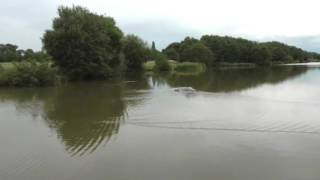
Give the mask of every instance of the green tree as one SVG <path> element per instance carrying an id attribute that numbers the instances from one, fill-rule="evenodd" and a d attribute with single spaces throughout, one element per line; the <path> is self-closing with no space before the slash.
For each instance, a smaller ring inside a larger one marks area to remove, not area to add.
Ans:
<path id="1" fill-rule="evenodd" d="M 259 65 L 270 65 L 271 63 L 271 54 L 270 50 L 266 47 L 257 45 L 253 47 L 251 52 L 251 56 L 249 60 L 249 62 L 251 62 L 255 63 Z"/>
<path id="2" fill-rule="evenodd" d="M 20 61 L 21 59 L 22 54 L 18 53 L 20 52 L 22 52 L 18 50 L 18 46 L 11 44 L 0 44 L 0 62 L 9 62 Z"/>
<path id="3" fill-rule="evenodd" d="M 185 61 L 195 62 L 199 62 L 204 63 L 208 65 L 212 65 L 214 61 L 214 55 L 210 49 L 200 42 L 196 42 L 187 46 L 182 50 L 181 55 L 181 59 L 183 59 Z"/>
<path id="4" fill-rule="evenodd" d="M 152 45 L 151 49 L 154 51 L 156 51 L 156 46 L 154 41 L 152 41 Z"/>
<path id="5" fill-rule="evenodd" d="M 28 50 L 23 51 L 24 55 L 25 60 L 26 59 L 30 59 L 34 57 L 35 52 L 31 49 L 26 49 Z"/>
<path id="6" fill-rule="evenodd" d="M 148 55 L 148 47 L 146 42 L 145 42 L 137 36 L 133 35 L 128 35 L 124 37 L 123 42 L 123 51 L 125 58 L 125 64 L 127 68 L 128 71 L 137 70 L 141 70 L 143 67 L 143 63 L 147 61 Z"/>
<path id="7" fill-rule="evenodd" d="M 79 6 L 74 6 L 70 8 L 62 6 L 58 8 L 58 17 L 53 20 L 53 30 L 47 30 L 44 35 L 43 40 L 44 48 L 53 59 L 60 69 L 71 79 L 89 79 L 106 78 L 110 76 L 120 64 L 121 38 L 123 37 L 123 33 L 121 31 L 116 25 L 115 21 L 110 17 L 95 14 L 84 8 Z"/>
<path id="8" fill-rule="evenodd" d="M 180 48 L 181 44 L 176 42 L 174 43 L 173 43 L 169 45 L 162 51 L 169 59 L 173 60 L 180 61 Z"/>

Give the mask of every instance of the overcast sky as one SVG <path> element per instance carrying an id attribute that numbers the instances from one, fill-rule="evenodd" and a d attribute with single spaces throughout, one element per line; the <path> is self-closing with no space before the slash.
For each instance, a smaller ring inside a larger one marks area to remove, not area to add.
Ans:
<path id="1" fill-rule="evenodd" d="M 97 13 L 114 17 L 118 25 L 127 34 L 134 34 L 138 35 L 148 42 L 155 41 L 159 49 L 163 48 L 171 42 L 181 40 L 187 36 L 199 37 L 204 34 L 228 35 L 247 38 L 252 40 L 263 41 L 276 40 L 300 47 L 307 50 L 320 52 L 320 0 L 219 0 L 198 0 L 194 1 L 182 0 L 163 0 L 159 1 L 145 0 L 1 0 L 0 13 L 0 43 L 13 43 L 24 49 L 29 48 L 38 50 L 42 47 L 41 42 L 41 38 L 45 30 L 51 28 L 52 19 L 57 16 L 57 7 L 60 5 L 82 5 Z"/>

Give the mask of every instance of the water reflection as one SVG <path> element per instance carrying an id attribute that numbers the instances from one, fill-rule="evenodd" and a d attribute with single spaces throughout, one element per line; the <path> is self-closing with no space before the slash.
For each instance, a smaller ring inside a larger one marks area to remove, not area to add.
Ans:
<path id="1" fill-rule="evenodd" d="M 112 86 L 108 87 L 103 84 L 94 84 L 93 87 L 89 85 L 70 85 L 59 89 L 53 98 L 46 104 L 45 109 L 46 119 L 49 125 L 57 131 L 58 136 L 65 144 L 67 151 L 71 152 L 74 154 L 81 154 L 95 150 L 101 143 L 109 140 L 113 135 L 118 133 L 121 122 L 125 119 L 126 113 L 126 103 L 122 100 L 123 96 L 123 89 L 119 86 Z"/>
<path id="2" fill-rule="evenodd" d="M 289 66 L 287 67 L 262 68 L 258 68 L 224 69 L 220 69 L 210 70 L 205 73 L 201 74 L 197 76 L 190 76 L 173 74 L 164 78 L 168 81 L 166 81 L 170 86 L 175 87 L 186 87 L 190 86 L 197 90 L 205 91 L 210 92 L 233 92 L 245 90 L 250 88 L 254 88 L 263 84 L 269 83 L 270 84 L 276 84 L 303 74 L 309 69 L 306 67 L 301 67 Z"/>
<path id="3" fill-rule="evenodd" d="M 17 113 L 22 115 L 26 114 L 30 114 L 34 119 L 41 118 L 45 115 L 45 112 L 43 111 L 44 107 L 49 100 L 53 95 L 55 91 L 55 88 L 43 88 L 39 89 L 29 88 L 23 88 L 19 89 L 11 88 L 4 88 L 0 89 L 0 101 L 4 103 L 13 103 L 16 109 Z"/>
<path id="4" fill-rule="evenodd" d="M 153 179 L 157 177 L 164 179 L 262 179 L 316 179 L 320 176 L 318 168 L 320 164 L 315 158 L 320 157 L 318 140 L 320 132 L 319 110 L 320 94 L 320 69 L 310 69 L 306 72 L 305 67 L 264 70 L 256 69 L 239 70 L 235 69 L 209 72 L 196 76 L 183 76 L 175 74 L 159 75 L 132 75 L 107 82 L 71 83 L 60 87 L 20 89 L 0 89 L 0 180 L 18 179 L 31 180 L 55 179 L 64 180 L 77 179 L 81 180 L 94 179 L 142 179 Z M 198 92 L 186 87 L 194 87 Z"/>
<path id="5" fill-rule="evenodd" d="M 292 66 L 267 69 L 258 68 L 248 69 L 220 69 L 211 71 L 198 75 L 192 76 L 172 74 L 147 76 L 142 74 L 131 74 L 126 77 L 110 82 L 75 83 L 53 88 L 15 89 L 0 89 L 0 100 L 4 103 L 14 103 L 18 113 L 30 115 L 35 119 L 45 120 L 47 126 L 54 130 L 68 152 L 72 155 L 79 155 L 88 154 L 94 151 L 103 144 L 108 142 L 111 138 L 119 132 L 121 124 L 128 118 L 128 110 L 137 107 L 141 107 L 142 115 L 133 118 L 138 118 L 151 113 L 154 107 L 158 115 L 163 107 L 157 106 L 153 107 L 148 111 L 146 100 L 155 99 L 159 94 L 152 94 L 152 88 L 156 88 L 160 86 L 175 87 L 192 87 L 197 90 L 212 92 L 233 92 L 255 87 L 267 83 L 278 83 L 300 75 L 307 71 L 307 67 L 297 67 Z M 189 92 L 184 95 L 188 97 L 194 97 L 195 94 Z M 173 101 L 169 94 L 166 103 Z M 169 110 L 167 113 L 176 113 Z M 156 117 L 163 118 L 162 114 Z"/>
<path id="6" fill-rule="evenodd" d="M 0 90 L 0 101 L 9 103 L 13 102 L 19 114 L 31 115 L 35 119 L 43 119 L 50 128 L 56 131 L 57 136 L 64 144 L 67 151 L 73 155 L 81 155 L 92 152 L 97 149 L 100 145 L 108 142 L 112 136 L 118 133 L 121 125 L 125 120 L 127 116 L 127 107 L 136 105 L 143 102 L 143 95 L 138 98 L 125 99 L 125 95 L 130 96 L 127 91 L 132 90 L 147 89 L 149 88 L 146 77 L 136 76 L 134 81 L 130 79 L 126 79 L 116 80 L 112 82 L 103 82 L 81 83 L 70 84 L 55 88 L 23 89 L 4 89 Z"/>

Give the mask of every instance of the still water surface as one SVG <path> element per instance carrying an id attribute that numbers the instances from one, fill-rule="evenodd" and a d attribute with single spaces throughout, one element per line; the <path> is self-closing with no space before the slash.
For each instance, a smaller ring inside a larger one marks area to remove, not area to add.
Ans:
<path id="1" fill-rule="evenodd" d="M 26 89 L 0 89 L 0 180 L 106 180 L 213 180 L 318 180 L 320 176 L 320 65 L 315 64 L 311 66 L 288 66 L 265 69 L 227 69 L 211 70 L 203 74 L 190 76 L 177 74 L 157 75 L 133 75 L 121 79 L 104 82 L 76 83 L 58 87 Z"/>

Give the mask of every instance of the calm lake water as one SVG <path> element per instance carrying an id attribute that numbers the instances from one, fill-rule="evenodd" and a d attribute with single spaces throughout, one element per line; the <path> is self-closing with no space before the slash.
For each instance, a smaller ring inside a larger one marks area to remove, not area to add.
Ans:
<path id="1" fill-rule="evenodd" d="M 318 180 L 320 176 L 320 64 L 310 66 L 287 66 L 264 69 L 226 69 L 212 70 L 199 75 L 170 74 L 162 75 L 131 75 L 125 78 L 104 82 L 76 83 L 58 87 L 22 89 L 0 89 L 0 180 L 158 180 Z"/>

